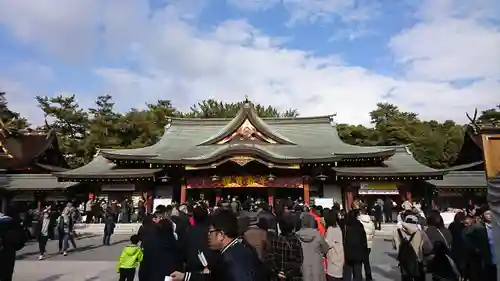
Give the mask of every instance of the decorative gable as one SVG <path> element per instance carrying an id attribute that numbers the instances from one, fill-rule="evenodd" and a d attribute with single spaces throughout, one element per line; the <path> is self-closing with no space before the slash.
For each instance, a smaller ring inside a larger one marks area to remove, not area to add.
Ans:
<path id="1" fill-rule="evenodd" d="M 249 119 L 245 119 L 242 125 L 233 133 L 217 143 L 218 144 L 223 144 L 237 142 L 261 142 L 273 144 L 276 144 L 277 142 L 270 138 L 266 137 L 263 133 L 259 132 Z"/>
<path id="2" fill-rule="evenodd" d="M 253 106 L 250 102 L 246 101 L 238 113 L 236 117 L 229 121 L 227 125 L 218 133 L 199 145 L 229 144 L 227 143 L 250 143 L 273 144 L 279 144 L 294 145 L 295 143 L 275 131 L 262 119 L 258 115 Z"/>

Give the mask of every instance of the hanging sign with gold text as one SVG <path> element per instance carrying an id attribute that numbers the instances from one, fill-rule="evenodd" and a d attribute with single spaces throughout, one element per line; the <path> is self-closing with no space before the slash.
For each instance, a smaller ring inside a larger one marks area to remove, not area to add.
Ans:
<path id="1" fill-rule="evenodd" d="M 209 177 L 199 177 L 189 178 L 187 181 L 187 188 L 259 188 L 271 187 L 280 188 L 303 188 L 303 182 L 301 177 L 277 177 L 272 180 L 265 176 L 254 176 L 227 176 L 221 177 L 216 180 Z"/>

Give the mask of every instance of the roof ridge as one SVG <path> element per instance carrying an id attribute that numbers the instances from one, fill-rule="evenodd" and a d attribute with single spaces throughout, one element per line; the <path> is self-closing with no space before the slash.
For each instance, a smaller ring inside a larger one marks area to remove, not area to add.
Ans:
<path id="1" fill-rule="evenodd" d="M 331 118 L 336 116 L 336 114 L 332 114 L 330 115 L 314 116 L 292 117 L 263 117 L 257 116 L 262 120 L 267 122 L 269 121 L 273 123 L 277 122 L 281 123 L 282 122 L 287 122 L 291 123 L 295 122 L 316 121 L 321 121 L 325 122 L 326 121 L 330 122 Z M 230 118 L 189 118 L 177 117 L 168 118 L 169 123 L 172 124 L 195 123 L 196 125 L 200 125 L 200 123 L 222 123 L 231 122 L 236 117 Z"/>
<path id="2" fill-rule="evenodd" d="M 450 167 L 441 170 L 449 172 L 454 171 L 460 171 L 469 168 L 474 167 L 480 164 L 485 163 L 483 162 L 485 161 L 482 160 L 478 161 L 466 164 L 458 165 Z"/>

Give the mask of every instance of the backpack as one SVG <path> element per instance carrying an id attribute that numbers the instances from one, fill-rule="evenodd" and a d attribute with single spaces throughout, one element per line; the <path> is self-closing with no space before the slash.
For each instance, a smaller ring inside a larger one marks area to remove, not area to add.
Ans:
<path id="1" fill-rule="evenodd" d="M 413 277 L 417 277 L 421 276 L 422 271 L 421 270 L 421 263 L 418 258 L 418 256 L 411 243 L 416 233 L 414 233 L 407 239 L 403 236 L 400 229 L 397 230 L 400 239 L 400 243 L 397 258 L 403 276 Z"/>

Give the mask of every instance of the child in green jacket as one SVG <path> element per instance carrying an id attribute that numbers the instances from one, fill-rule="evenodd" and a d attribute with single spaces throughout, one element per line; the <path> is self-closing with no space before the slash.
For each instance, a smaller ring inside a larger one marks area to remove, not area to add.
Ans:
<path id="1" fill-rule="evenodd" d="M 117 271 L 120 276 L 119 281 L 133 281 L 135 276 L 136 269 L 140 264 L 143 258 L 143 254 L 142 249 L 138 245 L 140 240 L 138 235 L 132 235 L 130 239 L 131 245 L 126 246 L 123 250 L 119 258 L 117 266 Z"/>

